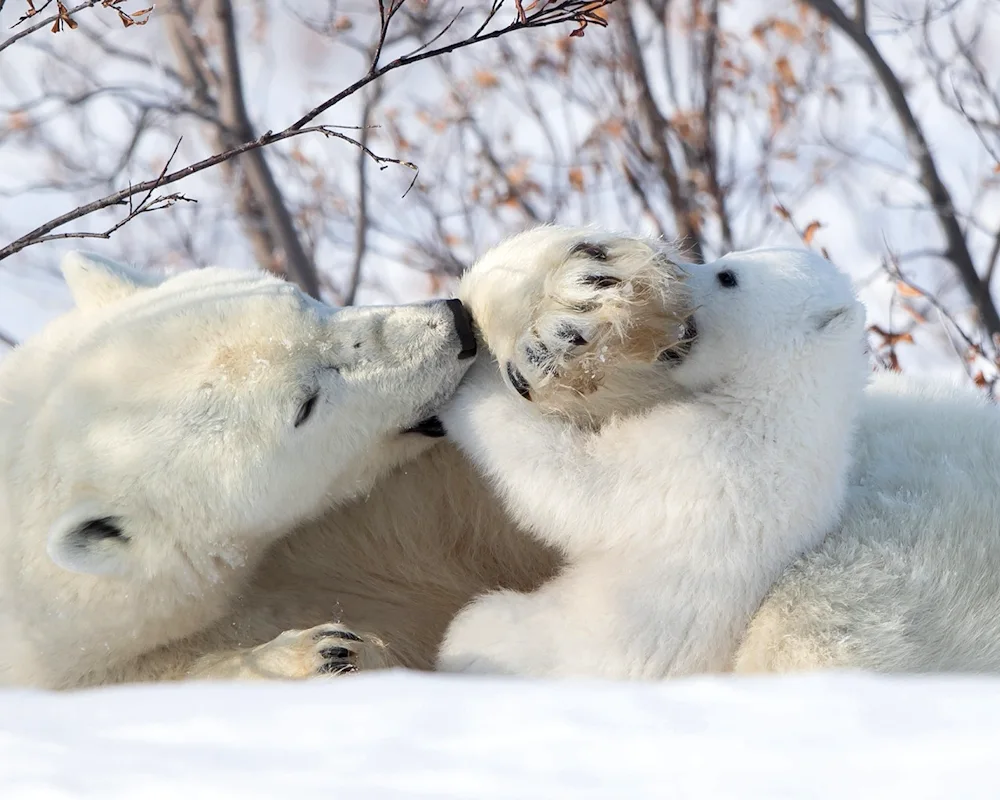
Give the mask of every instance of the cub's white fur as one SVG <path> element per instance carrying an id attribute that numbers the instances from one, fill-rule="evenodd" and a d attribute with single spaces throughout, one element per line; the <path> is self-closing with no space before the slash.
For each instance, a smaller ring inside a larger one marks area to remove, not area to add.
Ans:
<path id="1" fill-rule="evenodd" d="M 672 292 L 687 299 L 697 338 L 675 349 L 656 367 L 669 376 L 672 386 L 649 410 L 610 419 L 594 430 L 535 407 L 502 383 L 496 366 L 484 358 L 441 416 L 451 437 L 492 479 L 511 513 L 545 543 L 566 555 L 567 565 L 557 577 L 532 593 L 498 591 L 478 598 L 459 614 L 446 635 L 439 662 L 444 669 L 552 676 L 591 675 L 626 678 L 650 678 L 728 668 L 749 619 L 772 584 L 794 559 L 816 546 L 835 523 L 842 507 L 852 426 L 869 370 L 863 341 L 864 315 L 847 278 L 824 259 L 803 250 L 761 250 L 727 256 L 708 265 L 684 265 L 688 278 Z M 577 352 L 583 352 L 596 330 L 572 319 L 552 336 L 529 309 L 495 303 L 499 284 L 509 293 L 538 272 L 536 266 L 499 251 L 475 265 L 462 288 L 505 372 L 525 395 L 531 361 L 543 383 L 557 382 Z M 596 242 L 578 249 L 610 296 L 628 294 L 614 270 L 616 244 Z M 532 336 L 546 342 L 540 358 L 537 344 L 509 345 Z M 515 364 L 524 353 L 525 369 Z"/>

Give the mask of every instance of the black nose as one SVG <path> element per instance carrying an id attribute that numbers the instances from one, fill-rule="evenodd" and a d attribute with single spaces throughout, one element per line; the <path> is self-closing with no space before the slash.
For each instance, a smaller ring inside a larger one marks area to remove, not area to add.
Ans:
<path id="1" fill-rule="evenodd" d="M 450 299 L 445 302 L 453 315 L 455 322 L 455 327 L 462 349 L 457 357 L 461 360 L 471 358 L 477 354 L 477 344 L 472 325 L 472 317 L 459 299 Z"/>

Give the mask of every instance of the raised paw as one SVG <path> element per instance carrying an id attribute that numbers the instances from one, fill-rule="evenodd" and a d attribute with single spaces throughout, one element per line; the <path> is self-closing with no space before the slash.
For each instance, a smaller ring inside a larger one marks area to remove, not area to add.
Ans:
<path id="1" fill-rule="evenodd" d="M 661 245 L 640 239 L 610 236 L 585 230 L 543 228 L 515 237 L 481 258 L 462 281 L 462 298 L 472 309 L 485 342 L 496 357 L 508 386 L 526 400 L 565 410 L 568 398 L 585 398 L 605 386 L 614 391 L 616 383 L 627 381 L 627 372 L 636 367 L 650 367 L 684 340 L 690 303 L 683 279 L 683 270 Z M 621 384 L 621 394 L 631 388 Z"/>
<path id="2" fill-rule="evenodd" d="M 300 679 L 328 675 L 340 675 L 385 665 L 385 645 L 375 637 L 360 635 L 340 624 L 328 623 L 305 630 L 287 630 L 269 642 L 254 648 L 249 655 L 249 668 L 267 677 L 291 679 Z"/>

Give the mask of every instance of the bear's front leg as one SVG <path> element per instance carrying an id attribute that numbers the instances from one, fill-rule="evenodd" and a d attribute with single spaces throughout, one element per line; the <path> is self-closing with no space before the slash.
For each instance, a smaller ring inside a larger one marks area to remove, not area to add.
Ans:
<path id="1" fill-rule="evenodd" d="M 337 623 L 330 623 L 303 630 L 287 630 L 274 639 L 257 647 L 203 656 L 180 677 L 200 679 L 277 680 L 295 680 L 315 677 L 340 675 L 363 670 L 383 668 L 392 665 L 384 643 L 372 636 L 361 636 Z"/>

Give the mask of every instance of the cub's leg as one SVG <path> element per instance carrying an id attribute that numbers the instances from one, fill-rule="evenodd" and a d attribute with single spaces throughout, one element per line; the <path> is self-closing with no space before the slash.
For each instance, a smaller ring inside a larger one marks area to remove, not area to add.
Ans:
<path id="1" fill-rule="evenodd" d="M 697 647 L 688 651 L 683 640 L 665 648 L 660 640 L 675 639 L 678 630 L 694 627 L 694 610 L 667 606 L 666 595 L 658 592 L 656 567 L 608 557 L 570 564 L 563 573 L 531 594 L 503 590 L 479 596 L 453 619 L 439 652 L 438 666 L 442 671 L 553 677 L 606 677 L 618 679 L 656 679 L 668 674 L 693 670 L 695 660 L 705 656 Z"/>

